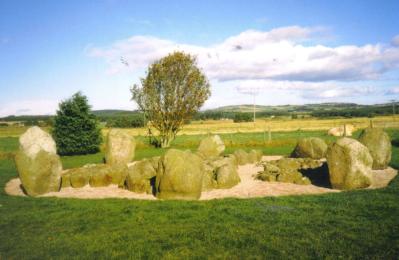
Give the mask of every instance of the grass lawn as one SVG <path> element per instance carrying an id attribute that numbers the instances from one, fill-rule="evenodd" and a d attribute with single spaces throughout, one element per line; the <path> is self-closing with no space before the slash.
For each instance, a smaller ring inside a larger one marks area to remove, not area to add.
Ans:
<path id="1" fill-rule="evenodd" d="M 256 199 L 230 199 L 188 202 L 184 201 L 141 201 L 121 199 L 85 200 L 74 199 L 14 197 L 8 196 L 4 193 L 4 185 L 8 180 L 17 176 L 13 161 L 0 156 L 0 259 L 44 258 L 79 258 L 83 259 L 104 258 L 218 258 L 234 259 L 243 258 L 364 258 L 397 259 L 399 255 L 399 177 L 386 188 L 378 190 L 367 190 L 308 196 L 269 197 Z M 334 139 L 326 136 L 324 132 L 299 132 L 275 133 L 272 142 L 265 145 L 263 133 L 222 135 L 227 147 L 226 152 L 231 152 L 238 148 L 261 148 L 267 154 L 289 154 L 298 138 L 306 136 L 320 136 L 330 142 Z M 93 162 L 102 162 L 102 153 L 91 155 L 66 157 L 62 158 L 65 168 L 74 167 Z M 173 146 L 178 148 L 195 149 L 199 142 L 201 136 L 183 136 L 178 137 Z M 0 138 L 0 153 L 9 154 L 17 149 L 17 137 Z M 137 150 L 137 159 L 161 154 L 164 150 L 154 149 L 145 145 L 145 140 L 141 140 L 143 144 Z M 392 167 L 399 168 L 399 147 L 393 147 Z M 399 140 L 399 130 L 390 130 L 391 136 Z"/>

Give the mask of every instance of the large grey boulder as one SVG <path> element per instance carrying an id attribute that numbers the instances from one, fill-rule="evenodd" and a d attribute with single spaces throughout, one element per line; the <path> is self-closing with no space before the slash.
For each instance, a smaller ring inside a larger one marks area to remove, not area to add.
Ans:
<path id="1" fill-rule="evenodd" d="M 237 149 L 239 150 L 234 151 L 233 155 L 235 156 L 236 160 L 238 165 L 244 165 L 250 163 L 250 161 L 248 157 L 248 153 L 245 151 L 241 149 Z"/>
<path id="2" fill-rule="evenodd" d="M 120 129 L 111 129 L 108 134 L 106 148 L 105 160 L 107 164 L 112 165 L 125 165 L 133 160 L 135 153 L 135 148 L 136 144 L 134 138 L 130 135 L 124 131 Z"/>
<path id="3" fill-rule="evenodd" d="M 236 158 L 234 155 L 230 155 L 226 157 L 220 157 L 214 158 L 210 160 L 205 161 L 205 167 L 203 179 L 202 191 L 207 191 L 213 189 L 225 189 L 230 188 L 236 185 L 241 181 L 237 170 L 238 166 Z"/>
<path id="4" fill-rule="evenodd" d="M 36 196 L 50 192 L 59 191 L 61 186 L 61 181 L 62 165 L 59 157 L 56 153 L 56 145 L 52 137 L 47 133 L 36 126 L 28 129 L 19 139 L 20 148 L 15 157 L 16 167 L 24 189 L 29 196 Z"/>
<path id="5" fill-rule="evenodd" d="M 145 193 L 151 194 L 153 190 L 151 184 L 151 180 L 156 176 L 157 172 L 159 157 L 155 157 L 150 159 L 144 159 L 135 163 L 135 164 L 129 166 L 126 181 L 126 186 L 128 190 L 139 193 Z"/>
<path id="6" fill-rule="evenodd" d="M 391 160 L 392 147 L 390 137 L 386 132 L 379 128 L 367 128 L 362 131 L 359 137 L 359 141 L 368 148 L 373 159 L 373 164 L 372 169 L 378 170 L 382 169 L 386 169 Z"/>
<path id="7" fill-rule="evenodd" d="M 332 187 L 338 189 L 349 190 L 369 187 L 372 180 L 372 169 L 373 159 L 367 147 L 356 140 L 349 138 L 341 138 L 331 145 L 329 147 L 327 151 L 327 162 L 329 169 L 329 176 Z"/>
<path id="8" fill-rule="evenodd" d="M 233 154 L 235 157 L 238 165 L 243 165 L 247 164 L 256 163 L 260 161 L 262 157 L 262 152 L 259 150 L 252 150 L 249 152 L 247 152 L 241 149 L 237 149 Z"/>
<path id="9" fill-rule="evenodd" d="M 199 199 L 201 195 L 204 170 L 204 163 L 201 157 L 189 151 L 182 151 L 174 149 L 170 149 L 161 157 L 156 178 L 156 196 L 161 199 L 179 199 L 192 200 Z"/>
<path id="10" fill-rule="evenodd" d="M 304 138 L 299 140 L 292 154 L 292 157 L 299 158 L 307 158 L 318 159 L 325 158 L 328 146 L 327 145 L 323 139 L 314 137 L 309 137 L 311 138 Z"/>
<path id="11" fill-rule="evenodd" d="M 103 187 L 107 186 L 111 184 L 115 184 L 122 187 L 125 181 L 127 173 L 127 166 L 121 165 L 117 165 L 113 166 L 105 164 L 88 164 L 82 167 L 70 169 L 65 171 L 62 176 L 62 188 L 67 187 L 80 188 L 89 185 L 92 187 Z"/>
<path id="12" fill-rule="evenodd" d="M 236 185 L 241 181 L 237 170 L 237 166 L 236 162 L 234 158 L 224 157 L 226 158 L 221 159 L 219 163 L 221 165 L 217 168 L 215 176 L 216 178 L 217 188 L 222 189 L 227 189 L 232 187 Z"/>
<path id="13" fill-rule="evenodd" d="M 201 140 L 200 144 L 197 151 L 200 155 L 206 158 L 213 157 L 217 157 L 221 155 L 224 151 L 225 150 L 225 146 L 219 135 L 214 135 L 205 138 Z"/>

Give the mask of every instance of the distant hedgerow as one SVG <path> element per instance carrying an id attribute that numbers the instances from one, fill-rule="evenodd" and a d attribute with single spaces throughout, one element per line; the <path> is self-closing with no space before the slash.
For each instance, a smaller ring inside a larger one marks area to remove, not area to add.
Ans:
<path id="1" fill-rule="evenodd" d="M 234 116 L 234 117 L 233 121 L 237 123 L 238 122 L 253 122 L 253 118 L 251 114 L 249 113 L 236 113 Z"/>
<path id="2" fill-rule="evenodd" d="M 99 147 L 102 141 L 102 138 L 98 122 L 95 116 L 91 113 L 91 109 L 86 96 L 82 95 L 79 91 L 70 98 L 64 101 L 59 104 L 59 109 L 54 119 L 54 127 L 52 133 L 53 136 L 57 145 L 58 154 L 63 155 L 73 155 L 95 153 L 99 151 Z"/>

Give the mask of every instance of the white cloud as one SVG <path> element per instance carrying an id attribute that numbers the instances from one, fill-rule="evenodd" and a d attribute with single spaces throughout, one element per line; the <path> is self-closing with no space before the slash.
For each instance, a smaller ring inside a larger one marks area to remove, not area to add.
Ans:
<path id="1" fill-rule="evenodd" d="M 299 95 L 306 99 L 326 99 L 344 97 L 354 97 L 373 94 L 377 92 L 376 88 L 368 86 L 358 86 L 351 84 L 331 81 L 327 82 L 314 82 L 292 81 L 257 80 L 232 81 L 231 83 L 237 87 L 237 91 L 242 94 L 255 94 L 266 93 L 272 90 L 285 91 L 289 91 L 295 95 Z"/>
<path id="2" fill-rule="evenodd" d="M 307 27 L 291 26 L 265 31 L 249 30 L 228 38 L 221 43 L 210 46 L 189 45 L 150 36 L 136 36 L 116 42 L 108 47 L 98 47 L 89 49 L 88 54 L 93 57 L 104 58 L 109 65 L 109 73 L 118 73 L 126 71 L 135 71 L 146 68 L 150 63 L 175 50 L 182 50 L 197 55 L 199 64 L 204 70 L 210 79 L 221 81 L 256 79 L 300 81 L 318 82 L 336 80 L 342 81 L 365 80 L 377 80 L 385 73 L 399 67 L 399 47 L 393 46 L 386 46 L 379 44 L 369 44 L 362 46 L 348 45 L 333 47 L 311 44 L 304 44 L 305 41 L 313 40 L 323 29 L 319 27 Z M 129 68 L 121 62 L 121 57 L 128 62 Z"/>
<path id="3" fill-rule="evenodd" d="M 343 87 L 339 86 L 337 87 L 320 91 L 314 91 L 309 97 L 312 99 L 330 99 L 334 98 L 351 97 L 362 96 L 372 94 L 376 92 L 375 88 L 369 87 Z"/>
<path id="4" fill-rule="evenodd" d="M 386 95 L 399 95 L 399 86 L 395 87 L 394 87 L 390 89 L 386 92 Z"/>
<path id="5" fill-rule="evenodd" d="M 393 46 L 397 46 L 398 48 L 399 44 L 399 35 L 397 35 L 394 37 L 393 38 L 391 42 Z"/>
<path id="6" fill-rule="evenodd" d="M 0 109 L 0 117 L 11 115 L 38 115 L 55 114 L 58 107 L 59 101 L 53 100 L 42 100 L 39 99 L 35 100 L 23 100 L 1 104 Z"/>

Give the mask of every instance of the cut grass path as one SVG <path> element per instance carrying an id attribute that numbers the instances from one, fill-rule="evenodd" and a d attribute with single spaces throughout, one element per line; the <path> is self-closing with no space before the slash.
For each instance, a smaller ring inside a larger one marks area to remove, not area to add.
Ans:
<path id="1" fill-rule="evenodd" d="M 386 188 L 378 190 L 368 190 L 311 196 L 270 197 L 253 199 L 229 199 L 191 202 L 179 201 L 141 201 L 121 199 L 90 200 L 46 198 L 12 197 L 4 194 L 4 186 L 7 181 L 17 175 L 13 161 L 2 159 L 0 165 L 0 259 L 21 259 L 74 258 L 83 259 L 106 258 L 220 258 L 236 259 L 241 258 L 364 258 L 395 259 L 399 254 L 399 179 L 397 178 Z M 292 141 L 304 134 L 295 132 L 282 139 L 280 146 L 263 148 L 269 154 L 288 154 L 293 147 Z M 101 161 L 102 154 L 63 158 L 63 162 L 70 167 L 80 166 L 85 163 Z M 15 139 L 0 139 L 0 151 L 13 152 Z M 163 151 L 144 147 L 136 152 L 138 158 L 160 154 Z M 399 148 L 394 146 L 392 166 L 399 169 Z M 189 139 L 176 140 L 175 147 L 193 148 Z M 243 144 L 256 138 L 244 135 L 233 137 Z M 389 131 L 392 136 L 399 138 L 399 131 Z M 241 146 L 228 147 L 229 152 Z M 317 131 L 305 135 L 317 135 Z"/>

